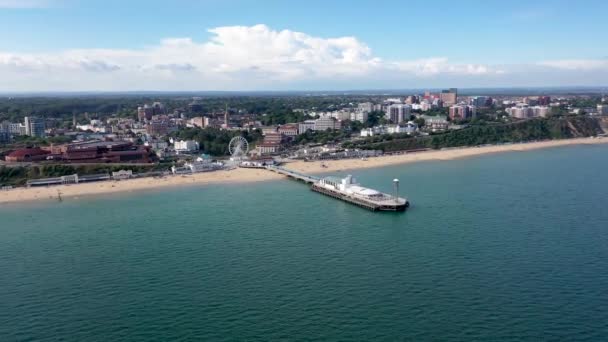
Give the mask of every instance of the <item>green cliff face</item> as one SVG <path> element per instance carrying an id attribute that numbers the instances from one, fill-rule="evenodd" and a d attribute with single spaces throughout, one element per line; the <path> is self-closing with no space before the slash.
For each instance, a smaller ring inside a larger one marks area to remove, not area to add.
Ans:
<path id="1" fill-rule="evenodd" d="M 603 133 L 608 126 L 608 121 L 587 116 L 566 116 L 562 117 L 541 118 L 506 124 L 484 125 L 473 126 L 463 129 L 440 134 L 422 137 L 375 137 L 347 145 L 352 148 L 375 149 L 382 150 L 386 152 L 424 148 L 432 148 L 437 149 L 446 147 L 475 146 L 479 145 L 554 139 L 562 139 L 592 136 Z"/>

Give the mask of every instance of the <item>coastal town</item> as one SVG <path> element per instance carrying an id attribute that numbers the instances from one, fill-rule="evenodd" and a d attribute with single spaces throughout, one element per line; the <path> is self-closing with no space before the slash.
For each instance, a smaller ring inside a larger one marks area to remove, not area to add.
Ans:
<path id="1" fill-rule="evenodd" d="M 410 95 L 293 96 L 252 98 L 247 100 L 252 103 L 280 102 L 283 107 L 278 110 L 269 106 L 266 111 L 254 108 L 248 103 L 241 107 L 231 98 L 180 97 L 176 100 L 143 102 L 128 99 L 133 107 L 110 106 L 111 110 L 95 112 L 45 113 L 43 109 L 30 109 L 21 122 L 9 121 L 24 111 L 17 111 L 0 113 L 4 120 L 0 124 L 0 184 L 4 192 L 21 187 L 40 187 L 145 178 L 154 179 L 203 173 L 208 177 L 211 172 L 234 173 L 236 169 L 261 169 L 275 165 L 289 163 L 316 173 L 329 171 L 329 161 L 346 160 L 366 163 L 369 159 L 466 147 L 498 145 L 566 138 L 600 137 L 604 135 L 608 116 L 608 98 L 600 94 L 516 95 L 461 95 L 455 88 Z M 22 102 L 27 99 L 4 98 L 6 104 Z M 305 167 L 306 163 L 318 165 L 316 170 Z M 557 125 L 559 132 L 553 132 L 552 124 Z M 510 131 L 509 135 L 495 132 Z"/>

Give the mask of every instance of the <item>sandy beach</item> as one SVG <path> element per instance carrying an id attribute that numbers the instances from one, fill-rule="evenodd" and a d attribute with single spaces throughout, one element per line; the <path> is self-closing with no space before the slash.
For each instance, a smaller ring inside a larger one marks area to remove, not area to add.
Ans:
<path id="1" fill-rule="evenodd" d="M 127 180 L 90 183 L 45 187 L 17 188 L 0 192 L 0 204 L 28 201 L 57 199 L 59 191 L 64 199 L 101 194 L 126 193 L 140 190 L 193 184 L 194 185 L 264 181 L 283 178 L 283 176 L 261 169 L 246 169 L 241 168 L 232 170 L 193 174 L 195 175 L 172 176 L 161 178 L 143 178 Z M 353 159 L 318 162 L 309 162 L 297 161 L 289 163 L 285 167 L 305 173 L 327 173 L 366 168 L 370 168 L 424 161 L 437 160 L 449 160 L 493 153 L 516 151 L 526 151 L 544 148 L 585 144 L 599 144 L 608 143 L 608 137 L 601 138 L 585 138 L 504 145 L 436 150 L 370 158 L 366 160 Z"/>

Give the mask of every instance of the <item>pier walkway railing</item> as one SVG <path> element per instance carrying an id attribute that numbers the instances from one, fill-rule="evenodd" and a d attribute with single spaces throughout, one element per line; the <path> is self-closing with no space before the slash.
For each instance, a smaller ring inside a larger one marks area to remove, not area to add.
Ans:
<path id="1" fill-rule="evenodd" d="M 309 184 L 313 184 L 319 181 L 320 179 L 319 177 L 303 174 L 299 172 L 287 169 L 282 167 L 276 166 L 266 166 L 266 169 L 286 176 L 306 183 Z"/>

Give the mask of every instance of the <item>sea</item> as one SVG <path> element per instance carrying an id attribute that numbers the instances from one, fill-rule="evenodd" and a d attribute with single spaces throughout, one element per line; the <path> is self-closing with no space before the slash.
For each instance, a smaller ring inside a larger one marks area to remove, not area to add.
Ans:
<path id="1" fill-rule="evenodd" d="M 258 183 L 197 186 L 3 206 L 0 210 L 0 341 L 608 341 L 608 146 L 592 145 L 495 154 L 448 161 L 436 161 L 343 172 L 353 174 L 364 185 L 390 193 L 394 177 L 400 179 L 400 196 L 407 196 L 412 205 L 406 213 L 374 213 L 311 191 L 305 185 L 288 179 Z"/>

